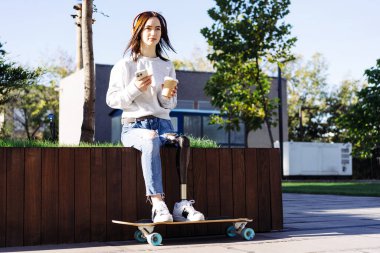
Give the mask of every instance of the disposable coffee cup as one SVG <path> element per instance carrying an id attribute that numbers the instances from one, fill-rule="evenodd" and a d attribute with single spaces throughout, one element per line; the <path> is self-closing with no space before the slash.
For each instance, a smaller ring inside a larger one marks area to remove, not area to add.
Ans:
<path id="1" fill-rule="evenodd" d="M 171 93 L 175 88 L 177 86 L 178 80 L 167 76 L 164 78 L 164 82 L 162 92 L 162 96 L 168 97 L 169 98 Z"/>

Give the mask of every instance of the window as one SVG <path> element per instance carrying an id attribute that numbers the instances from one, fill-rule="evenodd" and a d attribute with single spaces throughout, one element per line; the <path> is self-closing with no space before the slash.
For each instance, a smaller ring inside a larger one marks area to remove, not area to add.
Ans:
<path id="1" fill-rule="evenodd" d="M 213 110 L 215 109 L 211 104 L 209 101 L 200 101 L 202 100 L 198 101 L 198 109 L 201 110 Z"/>
<path id="2" fill-rule="evenodd" d="M 192 100 L 179 100 L 178 99 L 176 108 L 179 109 L 194 109 L 194 101 Z"/>
<path id="3" fill-rule="evenodd" d="M 209 124 L 210 120 L 209 116 L 203 116 L 203 136 L 209 139 L 211 139 L 217 142 L 218 143 L 227 143 L 228 141 L 228 136 L 227 132 L 223 129 L 219 129 L 219 125 L 211 125 Z"/>
<path id="4" fill-rule="evenodd" d="M 200 137 L 202 136 L 201 129 L 201 116 L 184 116 L 184 127 L 183 131 L 185 135 L 191 135 L 195 137 Z"/>
<path id="5" fill-rule="evenodd" d="M 112 117 L 111 126 L 112 127 L 111 134 L 111 139 L 112 143 L 119 143 L 121 139 L 121 115 Z"/>
<path id="6" fill-rule="evenodd" d="M 244 146 L 245 140 L 245 127 L 243 123 L 241 122 L 239 123 L 240 129 L 240 131 L 231 131 L 231 143 L 235 144 L 242 145 Z"/>
<path id="7" fill-rule="evenodd" d="M 175 132 L 178 132 L 178 117 L 171 117 L 171 122 L 173 126 Z"/>

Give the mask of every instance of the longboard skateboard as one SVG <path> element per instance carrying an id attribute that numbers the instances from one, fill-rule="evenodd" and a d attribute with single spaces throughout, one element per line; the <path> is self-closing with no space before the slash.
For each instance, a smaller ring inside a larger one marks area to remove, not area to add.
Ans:
<path id="1" fill-rule="evenodd" d="M 132 222 L 113 220 L 111 222 L 124 225 L 134 226 L 139 229 L 135 231 L 134 236 L 135 240 L 139 242 L 147 242 L 153 246 L 157 246 L 161 244 L 162 240 L 162 236 L 158 233 L 154 231 L 154 227 L 160 225 L 174 225 L 197 224 L 222 223 L 231 223 L 233 224 L 226 229 L 226 235 L 229 237 L 235 237 L 240 234 L 245 240 L 252 240 L 256 234 L 252 228 L 244 228 L 248 222 L 252 222 L 252 219 L 244 218 L 209 218 L 201 221 L 187 221 L 163 222 L 153 223 L 152 220 L 140 220 L 136 222 Z"/>

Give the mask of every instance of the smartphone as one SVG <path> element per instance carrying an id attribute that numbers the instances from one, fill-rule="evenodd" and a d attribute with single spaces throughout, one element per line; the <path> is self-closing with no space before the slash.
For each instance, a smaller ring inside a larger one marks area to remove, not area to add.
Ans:
<path id="1" fill-rule="evenodd" d="M 144 70 L 140 70 L 135 72 L 135 76 L 137 80 L 140 80 L 147 76 L 148 76 L 148 72 L 145 68 Z"/>

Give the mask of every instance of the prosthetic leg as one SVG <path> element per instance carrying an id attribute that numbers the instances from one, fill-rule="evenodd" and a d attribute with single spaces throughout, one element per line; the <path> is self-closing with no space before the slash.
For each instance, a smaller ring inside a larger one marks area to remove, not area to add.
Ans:
<path id="1" fill-rule="evenodd" d="M 189 139 L 185 136 L 179 136 L 175 138 L 175 142 L 177 143 L 176 164 L 177 171 L 179 176 L 180 186 L 180 192 L 181 200 L 186 200 L 187 198 L 187 169 L 189 164 L 190 154 L 190 143 Z"/>
<path id="2" fill-rule="evenodd" d="M 172 140 L 177 149 L 176 158 L 176 166 L 179 178 L 180 186 L 180 201 L 174 204 L 173 213 L 173 220 L 177 222 L 180 221 L 198 221 L 205 220 L 204 215 L 200 212 L 194 209 L 193 204 L 196 202 L 193 200 L 187 200 L 187 169 L 189 164 L 190 154 L 190 143 L 189 139 L 185 136 L 177 136 Z"/>

